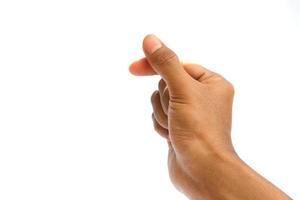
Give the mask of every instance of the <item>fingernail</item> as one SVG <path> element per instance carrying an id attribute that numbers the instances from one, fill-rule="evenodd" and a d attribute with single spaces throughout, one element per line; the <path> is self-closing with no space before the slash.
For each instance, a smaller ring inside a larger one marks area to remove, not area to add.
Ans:
<path id="1" fill-rule="evenodd" d="M 162 43 L 161 42 L 155 35 L 152 34 L 148 36 L 145 41 L 145 50 L 149 52 L 148 53 L 152 54 L 153 53 L 158 50 L 158 49 L 162 47 Z"/>

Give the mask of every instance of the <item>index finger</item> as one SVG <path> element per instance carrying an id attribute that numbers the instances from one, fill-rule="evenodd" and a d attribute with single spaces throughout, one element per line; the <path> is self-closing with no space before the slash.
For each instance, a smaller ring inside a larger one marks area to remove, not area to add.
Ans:
<path id="1" fill-rule="evenodd" d="M 157 75 L 157 74 L 154 69 L 153 69 L 145 57 L 141 59 L 134 62 L 129 66 L 129 70 L 133 75 L 140 76 L 146 76 Z M 183 67 L 188 74 L 193 78 L 199 81 L 201 81 L 206 78 L 212 75 L 214 73 L 213 72 L 198 64 L 188 63 L 183 63 Z"/>

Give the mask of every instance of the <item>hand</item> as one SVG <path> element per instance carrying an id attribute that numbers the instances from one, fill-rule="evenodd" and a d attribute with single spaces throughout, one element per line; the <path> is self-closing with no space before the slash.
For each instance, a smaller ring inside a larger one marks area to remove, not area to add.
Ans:
<path id="1" fill-rule="evenodd" d="M 169 155 L 168 162 L 170 177 L 175 187 L 192 199 L 225 199 L 225 197 L 230 197 L 230 199 L 241 199 L 247 196 L 243 193 L 238 193 L 234 191 L 239 187 L 232 188 L 232 184 L 238 184 L 236 178 L 233 178 L 237 170 L 245 171 L 244 177 L 253 177 L 254 172 L 240 160 L 234 150 L 231 140 L 231 125 L 232 105 L 234 93 L 234 89 L 232 85 L 220 75 L 210 71 L 199 65 L 193 64 L 181 64 L 176 54 L 153 35 L 148 35 L 144 40 L 143 47 L 146 57 L 133 63 L 130 67 L 131 74 L 140 75 L 149 75 L 158 74 L 163 78 L 159 81 L 158 90 L 153 93 L 151 100 L 153 108 L 153 112 L 152 116 L 155 129 L 160 135 L 167 139 L 169 146 Z M 227 180 L 221 180 L 231 173 Z"/>
<path id="2" fill-rule="evenodd" d="M 155 39 L 154 36 L 147 36 L 144 41 L 144 50 L 147 57 L 131 65 L 131 71 L 135 74 L 141 75 L 158 73 L 164 78 L 159 81 L 159 90 L 154 92 L 151 98 L 154 112 L 153 116 L 154 126 L 157 132 L 168 139 L 170 148 L 169 159 L 169 170 L 171 179 L 177 188 L 182 191 L 189 190 L 195 183 L 193 182 L 199 182 L 210 167 L 206 165 L 208 159 L 214 159 L 221 154 L 233 154 L 234 152 L 231 142 L 230 136 L 232 103 L 234 90 L 232 85 L 221 76 L 206 69 L 200 65 L 192 64 L 181 64 L 178 59 L 175 53 L 162 44 L 156 44 L 159 49 L 156 52 L 152 47 Z M 199 180 L 193 180 L 189 177 L 199 177 Z M 197 158 L 195 158 L 195 152 L 197 152 Z M 199 159 L 196 163 L 195 159 Z"/>

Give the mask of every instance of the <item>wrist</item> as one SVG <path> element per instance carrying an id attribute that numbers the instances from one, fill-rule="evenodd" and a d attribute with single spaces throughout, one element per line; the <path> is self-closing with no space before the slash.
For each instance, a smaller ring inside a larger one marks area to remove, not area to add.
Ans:
<path id="1" fill-rule="evenodd" d="M 193 156 L 191 165 L 182 166 L 192 179 L 195 185 L 191 186 L 198 189 L 191 193 L 185 194 L 192 200 L 211 200 L 222 199 L 226 200 L 228 199 L 232 200 L 227 192 L 227 185 L 231 183 L 225 183 L 226 180 L 228 180 L 227 176 L 236 176 L 234 173 L 243 169 L 244 163 L 230 146 L 226 147 L 223 146 L 218 148 L 211 148 L 206 145 L 202 143 L 202 145 L 191 145 L 195 156 Z M 197 147 L 197 151 L 195 148 L 192 147 Z"/>
<path id="2" fill-rule="evenodd" d="M 203 191 L 201 195 L 202 199 L 209 200 L 214 200 L 218 199 L 227 200 L 238 200 L 243 199 L 247 200 L 256 199 L 271 200 L 275 199 L 286 200 L 290 200 L 291 198 L 263 177 L 256 172 L 240 159 L 237 154 L 229 153 L 231 154 L 222 154 L 215 159 L 214 163 L 211 163 L 211 168 L 206 171 L 205 175 L 200 183 Z M 200 196 L 196 196 L 193 200 L 198 200 Z"/>

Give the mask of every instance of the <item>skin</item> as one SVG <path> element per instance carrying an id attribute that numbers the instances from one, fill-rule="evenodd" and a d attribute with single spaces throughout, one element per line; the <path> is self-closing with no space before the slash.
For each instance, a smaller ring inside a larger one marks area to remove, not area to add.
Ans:
<path id="1" fill-rule="evenodd" d="M 158 89 L 152 94 L 151 99 L 153 110 L 152 119 L 155 130 L 167 141 L 169 148 L 168 164 L 170 179 L 176 188 L 192 200 L 233 200 L 237 199 L 254 200 L 292 199 L 283 192 L 252 169 L 245 163 L 241 160 L 235 151 L 231 141 L 231 130 L 232 108 L 234 89 L 231 83 L 226 80 L 222 76 L 196 64 L 180 63 L 177 55 L 164 44 L 155 35 L 147 35 L 143 42 L 143 49 L 146 57 L 131 64 L 129 69 L 132 74 L 139 76 L 153 75 L 157 74 L 162 77 L 158 84 Z"/>

